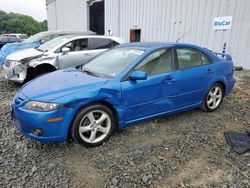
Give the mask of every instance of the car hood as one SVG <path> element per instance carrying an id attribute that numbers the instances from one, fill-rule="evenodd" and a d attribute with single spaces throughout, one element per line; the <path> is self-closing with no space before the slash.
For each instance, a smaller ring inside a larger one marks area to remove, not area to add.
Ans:
<path id="1" fill-rule="evenodd" d="M 7 57 L 8 60 L 19 61 L 23 60 L 24 59 L 35 57 L 37 57 L 43 55 L 43 52 L 39 51 L 34 48 L 28 48 L 30 49 L 26 49 L 18 51 L 13 53 L 8 56 Z"/>
<path id="2" fill-rule="evenodd" d="M 85 92 L 95 88 L 104 84 L 108 80 L 103 78 L 88 75 L 78 70 L 73 68 L 68 68 L 70 69 L 61 70 L 50 73 L 40 77 L 28 83 L 22 87 L 20 91 L 28 98 L 32 100 L 51 102 L 59 98 L 66 96 L 70 96 L 77 92 Z"/>

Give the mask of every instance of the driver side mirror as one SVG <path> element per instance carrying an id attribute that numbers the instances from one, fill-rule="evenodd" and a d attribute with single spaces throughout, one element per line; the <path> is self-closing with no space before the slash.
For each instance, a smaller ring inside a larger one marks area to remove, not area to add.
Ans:
<path id="1" fill-rule="evenodd" d="M 147 73 L 143 71 L 135 71 L 131 74 L 130 79 L 133 80 L 146 80 L 147 78 Z"/>
<path id="2" fill-rule="evenodd" d="M 66 47 L 63 47 L 61 51 L 63 53 L 61 54 L 65 54 L 69 52 L 70 52 L 70 48 Z"/>

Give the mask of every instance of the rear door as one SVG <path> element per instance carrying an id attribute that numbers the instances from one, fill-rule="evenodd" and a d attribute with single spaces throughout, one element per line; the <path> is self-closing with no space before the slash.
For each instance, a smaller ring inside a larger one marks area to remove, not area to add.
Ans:
<path id="1" fill-rule="evenodd" d="M 79 65 L 81 65 L 85 63 L 91 59 L 89 40 L 90 39 L 84 38 L 86 39 L 80 39 L 70 42 L 62 47 L 61 48 L 58 56 L 58 60 L 59 68 L 61 69 L 69 67 L 75 67 Z M 65 47 L 70 48 L 70 52 L 62 53 L 62 48 L 64 48 Z"/>
<path id="2" fill-rule="evenodd" d="M 178 47 L 176 50 L 177 54 L 179 73 L 179 90 L 177 96 L 176 108 L 191 106 L 200 103 L 203 99 L 204 93 L 205 93 L 209 83 L 212 78 L 214 74 L 214 65 L 206 54 L 196 49 L 187 47 Z"/>
<path id="3" fill-rule="evenodd" d="M 164 112 L 169 111 L 175 108 L 175 104 L 176 94 L 178 86 L 177 77 L 178 73 L 175 71 L 174 60 L 174 49 L 162 49 L 154 52 L 141 62 L 134 70 L 143 71 L 147 73 L 148 77 L 146 80 L 141 80 L 135 81 L 127 79 L 121 83 L 123 101 L 126 107 L 125 116 L 126 121 L 131 121 L 137 119 L 146 117 L 151 115 L 155 115 Z"/>

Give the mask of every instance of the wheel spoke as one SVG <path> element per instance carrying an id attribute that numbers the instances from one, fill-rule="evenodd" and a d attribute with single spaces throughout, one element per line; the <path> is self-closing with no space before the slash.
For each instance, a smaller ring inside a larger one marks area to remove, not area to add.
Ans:
<path id="1" fill-rule="evenodd" d="M 91 130 L 91 134 L 89 139 L 92 143 L 96 138 L 96 130 L 92 131 Z"/>
<path id="2" fill-rule="evenodd" d="M 222 95 L 220 94 L 215 96 L 217 100 L 218 99 L 221 99 L 222 97 Z"/>
<path id="3" fill-rule="evenodd" d="M 100 118 L 95 122 L 98 124 L 103 124 L 101 123 L 109 117 L 105 114 L 102 114 Z"/>
<path id="4" fill-rule="evenodd" d="M 104 127 L 100 126 L 98 128 L 99 131 L 105 134 L 107 134 L 109 132 L 109 128 Z"/>
<path id="5" fill-rule="evenodd" d="M 216 86 L 214 93 L 214 95 L 218 95 L 217 94 L 219 90 L 218 86 L 217 88 Z"/>
<path id="6" fill-rule="evenodd" d="M 211 97 L 210 100 L 207 102 L 209 106 L 213 101 L 213 99 Z"/>
<path id="7" fill-rule="evenodd" d="M 213 94 L 212 89 L 209 93 L 209 97 L 210 95 L 212 98 Z"/>
<path id="8" fill-rule="evenodd" d="M 84 133 L 90 131 L 91 129 L 91 127 L 89 126 L 82 126 L 84 127 L 80 127 L 80 133 Z"/>
<path id="9" fill-rule="evenodd" d="M 217 104 L 216 100 L 213 100 L 212 108 L 215 108 Z"/>
<path id="10" fill-rule="evenodd" d="M 94 124 L 96 120 L 95 119 L 93 113 L 94 112 L 91 112 L 87 114 L 87 118 L 88 118 L 91 124 Z"/>

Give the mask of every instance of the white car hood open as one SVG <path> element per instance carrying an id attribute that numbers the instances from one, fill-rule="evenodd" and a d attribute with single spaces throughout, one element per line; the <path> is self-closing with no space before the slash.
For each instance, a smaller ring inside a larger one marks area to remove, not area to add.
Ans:
<path id="1" fill-rule="evenodd" d="M 13 61 L 20 61 L 27 58 L 36 57 L 44 54 L 42 53 L 44 52 L 39 51 L 34 48 L 29 48 L 31 49 L 26 49 L 15 52 L 9 55 L 8 55 L 6 59 Z"/>

